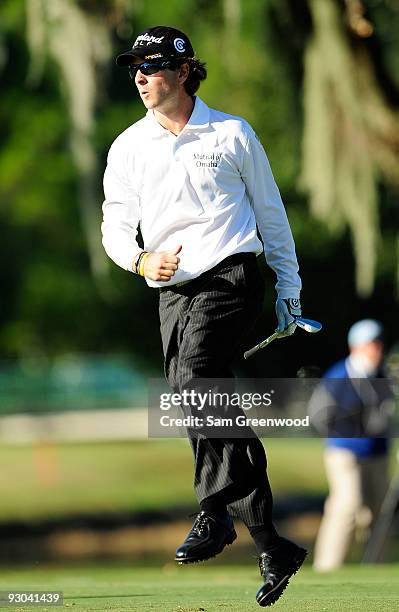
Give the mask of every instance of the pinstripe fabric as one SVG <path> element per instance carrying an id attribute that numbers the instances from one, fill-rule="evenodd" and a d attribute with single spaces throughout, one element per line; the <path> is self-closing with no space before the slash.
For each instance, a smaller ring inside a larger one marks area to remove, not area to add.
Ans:
<path id="1" fill-rule="evenodd" d="M 202 379 L 233 379 L 231 364 L 247 333 L 261 313 L 264 290 L 264 283 L 257 266 L 255 254 L 241 253 L 228 258 L 190 283 L 161 290 L 159 309 L 164 358 L 165 377 L 174 392 L 181 392 L 186 388 L 198 389 Z M 199 502 L 230 485 L 230 490 L 237 491 L 229 506 L 229 511 L 243 520 L 249 527 L 271 523 L 272 497 L 266 471 L 266 459 L 263 447 L 258 438 L 238 439 L 207 438 L 202 434 L 188 429 L 188 433 L 194 456 L 194 488 Z"/>

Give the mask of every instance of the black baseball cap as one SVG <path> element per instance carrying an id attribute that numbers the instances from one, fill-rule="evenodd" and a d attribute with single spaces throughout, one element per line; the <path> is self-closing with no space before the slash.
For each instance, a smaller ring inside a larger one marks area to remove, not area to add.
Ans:
<path id="1" fill-rule="evenodd" d="M 117 56 L 116 60 L 117 66 L 127 66 L 131 64 L 133 58 L 138 58 L 148 60 L 162 58 L 193 58 L 195 53 L 191 44 L 187 36 L 181 30 L 166 26 L 156 26 L 146 30 L 137 36 L 131 50 L 125 52 Z"/>

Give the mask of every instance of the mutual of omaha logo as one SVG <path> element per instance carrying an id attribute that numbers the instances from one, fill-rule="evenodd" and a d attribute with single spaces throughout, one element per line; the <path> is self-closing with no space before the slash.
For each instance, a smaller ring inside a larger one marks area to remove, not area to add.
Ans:
<path id="1" fill-rule="evenodd" d="M 200 168 L 201 167 L 218 167 L 222 160 L 222 153 L 213 152 L 211 153 L 193 153 L 193 157 L 196 167 Z"/>

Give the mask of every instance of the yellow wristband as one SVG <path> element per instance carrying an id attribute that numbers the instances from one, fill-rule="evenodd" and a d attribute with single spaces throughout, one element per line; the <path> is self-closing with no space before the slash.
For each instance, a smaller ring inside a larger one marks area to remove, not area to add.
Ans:
<path id="1" fill-rule="evenodd" d="M 138 253 L 133 260 L 132 269 L 133 272 L 137 274 L 138 274 L 138 272 L 137 265 L 141 256 L 143 252 L 144 251 L 142 251 Z"/>
<path id="2" fill-rule="evenodd" d="M 139 271 L 139 275 L 144 277 L 144 268 L 145 262 L 148 257 L 151 254 L 149 253 L 145 253 L 141 259 L 140 264 Z"/>

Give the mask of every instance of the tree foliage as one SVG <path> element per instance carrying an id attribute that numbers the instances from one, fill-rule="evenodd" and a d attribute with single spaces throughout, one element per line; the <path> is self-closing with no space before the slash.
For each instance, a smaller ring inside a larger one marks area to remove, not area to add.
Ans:
<path id="1" fill-rule="evenodd" d="M 254 126 L 268 153 L 293 226 L 304 282 L 304 303 L 311 316 L 323 318 L 332 331 L 338 330 L 336 294 L 344 296 L 345 310 L 340 311 L 339 334 L 312 345 L 322 363 L 342 350 L 345 326 L 365 314 L 384 318 L 393 331 L 395 322 L 382 304 L 394 303 L 398 171 L 398 44 L 399 8 L 392 0 L 362 2 L 334 0 L 196 0 L 143 3 L 130 0 L 4 0 L 0 8 L 0 73 L 2 84 L 0 107 L 0 207 L 2 295 L 0 350 L 4 357 L 52 356 L 71 351 L 130 351 L 148 367 L 161 362 L 155 293 L 139 280 L 108 263 L 100 243 L 101 179 L 108 149 L 116 135 L 143 115 L 143 108 L 125 71 L 114 68 L 113 56 L 130 46 L 135 34 L 151 24 L 166 23 L 188 32 L 199 57 L 207 62 L 209 75 L 199 92 L 209 105 L 244 117 Z M 272 329 L 274 322 L 272 289 L 268 290 L 263 328 Z M 284 361 L 295 368 L 298 360 L 292 356 Z M 311 359 L 311 347 L 305 344 L 303 355 Z M 262 371 L 264 356 L 253 363 Z M 273 275 L 268 271 L 267 278 L 274 285 Z"/>

